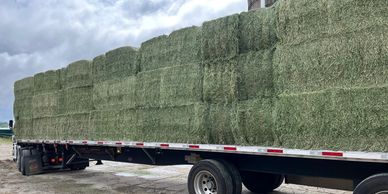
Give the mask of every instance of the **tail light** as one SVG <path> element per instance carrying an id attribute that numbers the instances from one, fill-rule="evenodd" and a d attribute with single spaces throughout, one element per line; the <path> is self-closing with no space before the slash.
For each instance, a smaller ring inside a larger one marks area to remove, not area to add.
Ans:
<path id="1" fill-rule="evenodd" d="M 51 163 L 55 163 L 56 161 L 56 159 L 55 158 L 51 158 L 50 161 Z"/>
<path id="2" fill-rule="evenodd" d="M 59 157 L 58 160 L 58 162 L 63 162 L 63 158 L 61 157 Z"/>

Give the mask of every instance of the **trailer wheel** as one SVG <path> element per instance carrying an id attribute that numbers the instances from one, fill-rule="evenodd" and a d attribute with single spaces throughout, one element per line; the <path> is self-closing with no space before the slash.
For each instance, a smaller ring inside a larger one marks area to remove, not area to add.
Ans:
<path id="1" fill-rule="evenodd" d="M 16 164 L 17 162 L 17 168 L 20 173 L 21 171 L 21 149 L 19 146 L 16 151 L 17 155 L 17 159 Z"/>
<path id="2" fill-rule="evenodd" d="M 212 194 L 216 193 L 225 194 L 233 194 L 233 185 L 231 175 L 230 175 L 226 166 L 220 162 L 215 160 L 202 160 L 193 166 L 190 171 L 188 178 L 188 189 L 190 194 Z"/>
<path id="3" fill-rule="evenodd" d="M 29 161 L 26 161 L 26 156 L 27 158 L 30 154 L 30 150 L 26 149 L 22 149 L 21 152 L 21 158 L 20 156 L 21 160 L 20 158 L 21 171 L 22 175 L 27 175 L 26 170 L 26 163 Z"/>
<path id="4" fill-rule="evenodd" d="M 354 191 L 353 193 L 356 194 L 388 194 L 388 173 L 383 173 L 385 174 L 379 174 L 369 177 L 360 183 L 358 185 Z"/>
<path id="5" fill-rule="evenodd" d="M 233 194 L 241 194 L 242 190 L 242 181 L 241 176 L 239 171 L 235 166 L 235 165 L 225 160 L 219 160 L 228 170 L 231 176 L 233 185 Z"/>
<path id="6" fill-rule="evenodd" d="M 245 187 L 252 192 L 257 193 L 266 193 L 271 192 L 277 188 L 282 184 L 284 180 L 284 176 L 283 175 L 264 173 L 253 172 L 247 171 L 242 171 L 241 173 L 242 181 Z"/>

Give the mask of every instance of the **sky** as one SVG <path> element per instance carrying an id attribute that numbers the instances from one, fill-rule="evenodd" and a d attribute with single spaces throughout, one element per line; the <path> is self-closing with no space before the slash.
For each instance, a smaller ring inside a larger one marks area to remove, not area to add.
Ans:
<path id="1" fill-rule="evenodd" d="M 0 5 L 0 121 L 7 121 L 13 118 L 13 85 L 16 80 L 48 70 L 61 68 L 74 61 L 82 59 L 91 59 L 96 56 L 118 47 L 125 46 L 139 47 L 141 43 L 153 37 L 169 33 L 180 28 L 194 25 L 198 26 L 205 21 L 247 10 L 247 0 L 108 0 L 1 0 Z"/>

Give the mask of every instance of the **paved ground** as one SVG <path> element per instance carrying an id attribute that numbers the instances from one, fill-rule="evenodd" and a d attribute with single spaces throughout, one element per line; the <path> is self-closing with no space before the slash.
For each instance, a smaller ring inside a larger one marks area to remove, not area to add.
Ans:
<path id="1" fill-rule="evenodd" d="M 104 161 L 104 165 L 96 166 L 93 164 L 84 171 L 66 171 L 37 175 L 26 177 L 21 175 L 17 170 L 14 163 L 11 159 L 11 145 L 7 144 L 0 144 L 0 193 L 34 193 L 38 194 L 47 193 L 111 193 L 158 194 L 183 194 L 187 193 L 186 186 L 186 181 L 190 166 L 166 166 L 164 167 L 111 162 Z M 272 194 L 351 194 L 347 192 L 292 185 L 283 185 Z M 250 194 L 252 193 L 244 189 L 243 194 Z"/>

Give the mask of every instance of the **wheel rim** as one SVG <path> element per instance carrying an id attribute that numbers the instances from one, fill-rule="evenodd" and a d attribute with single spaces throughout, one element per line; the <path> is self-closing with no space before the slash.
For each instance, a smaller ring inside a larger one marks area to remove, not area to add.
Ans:
<path id="1" fill-rule="evenodd" d="M 201 171 L 195 176 L 194 181 L 194 189 L 197 194 L 217 194 L 217 185 L 216 180 L 212 174 L 208 171 Z"/>
<path id="2" fill-rule="evenodd" d="M 382 191 L 375 193 L 378 194 L 388 194 L 388 190 L 386 191 Z"/>

